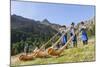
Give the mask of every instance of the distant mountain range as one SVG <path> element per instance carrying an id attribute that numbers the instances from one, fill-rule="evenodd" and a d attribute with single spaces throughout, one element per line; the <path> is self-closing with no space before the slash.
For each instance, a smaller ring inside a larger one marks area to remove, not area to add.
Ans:
<path id="1" fill-rule="evenodd" d="M 56 24 L 54 24 L 50 22 L 46 19 L 45 19 L 42 21 L 38 21 L 31 19 L 25 18 L 21 16 L 15 15 L 16 14 L 12 15 L 11 16 L 11 31 L 12 35 L 11 33 L 12 40 L 12 44 L 14 42 L 20 41 L 23 37 L 21 36 L 25 36 L 26 39 L 28 37 L 26 36 L 31 37 L 33 36 L 35 39 L 35 36 L 39 37 L 37 36 L 41 37 L 42 35 L 46 37 L 46 36 L 50 37 L 54 35 L 56 32 L 57 34 L 57 32 L 59 28 L 60 27 L 62 27 L 60 25 Z M 18 37 L 19 34 L 20 37 Z"/>
<path id="2" fill-rule="evenodd" d="M 33 25 L 33 27 L 35 27 L 36 29 L 36 25 L 39 25 L 46 26 L 47 28 L 47 26 L 52 28 L 57 31 L 58 31 L 58 30 L 61 26 L 62 25 L 52 23 L 50 22 L 46 19 L 45 19 L 42 21 L 36 21 L 32 19 L 25 18 L 21 16 L 15 15 L 15 14 L 11 16 L 11 28 L 15 29 L 18 28 L 23 27 L 27 27 L 29 24 L 29 27 Z M 37 26 L 37 27 L 38 27 L 39 26 Z M 34 29 L 35 28 L 33 28 L 33 29 Z"/>

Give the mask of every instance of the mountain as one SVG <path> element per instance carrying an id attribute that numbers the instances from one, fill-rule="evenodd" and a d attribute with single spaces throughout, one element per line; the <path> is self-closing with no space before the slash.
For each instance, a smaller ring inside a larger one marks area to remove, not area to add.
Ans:
<path id="1" fill-rule="evenodd" d="M 40 23 L 46 25 L 48 26 L 52 24 L 46 19 L 45 19 Z"/>
<path id="2" fill-rule="evenodd" d="M 57 26 L 59 25 L 55 24 L 54 25 L 50 23 L 48 20 L 44 19 L 44 21 L 40 22 L 42 21 L 36 21 L 32 19 L 25 18 L 21 16 L 15 15 L 11 15 L 11 38 L 12 36 L 11 40 L 12 38 L 12 43 L 19 42 L 20 40 L 25 38 L 26 41 L 26 38 L 30 38 L 29 37 L 33 39 L 34 37 L 34 41 L 36 39 L 49 38 L 55 34 L 56 33 L 57 33 L 56 25 Z M 56 27 L 54 29 L 53 25 L 54 26 Z M 47 24 L 48 22 L 48 26 Z"/>
<path id="3" fill-rule="evenodd" d="M 49 26 L 54 29 L 58 31 L 60 30 L 58 29 L 62 26 L 61 25 L 53 23 L 51 23 L 46 19 L 45 19 L 40 23 L 48 26 Z"/>

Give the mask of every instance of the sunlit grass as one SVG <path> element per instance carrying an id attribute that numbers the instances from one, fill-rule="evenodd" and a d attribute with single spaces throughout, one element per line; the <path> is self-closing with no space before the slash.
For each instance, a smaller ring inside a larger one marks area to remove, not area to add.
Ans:
<path id="1" fill-rule="evenodd" d="M 90 45 L 86 45 L 79 47 L 75 48 L 65 49 L 63 53 L 62 53 L 60 57 L 56 58 L 36 58 L 35 60 L 29 61 L 24 62 L 20 61 L 17 63 L 13 63 L 11 64 L 12 66 L 15 65 L 13 66 L 20 65 L 32 65 L 43 64 L 47 64 L 60 63 L 65 63 L 69 62 L 67 63 L 74 62 L 79 62 L 90 61 L 94 61 L 95 59 L 95 45 L 93 44 L 88 44 Z"/>

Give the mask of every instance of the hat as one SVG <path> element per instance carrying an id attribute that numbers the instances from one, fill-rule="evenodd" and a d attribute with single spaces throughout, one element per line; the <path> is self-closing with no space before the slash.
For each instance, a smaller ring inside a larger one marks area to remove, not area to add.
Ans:
<path id="1" fill-rule="evenodd" d="M 82 22 L 81 20 L 81 24 L 84 24 L 83 20 Z"/>
<path id="2" fill-rule="evenodd" d="M 74 21 L 73 23 L 72 21 L 71 25 L 75 25 Z"/>
<path id="3" fill-rule="evenodd" d="M 66 26 L 64 25 L 60 26 L 66 28 Z"/>

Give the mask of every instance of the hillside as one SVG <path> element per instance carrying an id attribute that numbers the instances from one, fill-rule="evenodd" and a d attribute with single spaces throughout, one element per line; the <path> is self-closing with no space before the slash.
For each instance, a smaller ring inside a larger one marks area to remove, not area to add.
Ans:
<path id="1" fill-rule="evenodd" d="M 82 22 L 86 23 L 85 24 L 85 26 L 88 28 L 86 30 L 89 37 L 95 36 L 95 25 L 96 21 L 95 23 L 95 17 L 93 17 L 91 18 Z M 77 25 L 77 28 L 78 30 L 81 25 L 80 23 L 81 23 L 80 21 Z"/>
<path id="2" fill-rule="evenodd" d="M 19 32 L 23 34 L 19 36 L 21 36 L 25 35 L 26 38 L 26 35 L 29 36 L 27 35 L 31 36 L 31 35 L 35 36 L 35 35 L 38 36 L 45 35 L 46 36 L 50 36 L 50 37 L 56 33 L 57 33 L 58 29 L 60 26 L 61 25 L 55 24 L 51 24 L 47 19 L 43 19 L 45 20 L 41 22 L 42 21 L 37 21 L 29 19 L 16 15 L 12 15 L 11 18 L 11 25 L 12 39 L 12 44 L 14 39 L 13 40 L 13 36 L 15 39 L 16 34 L 13 33 L 15 32 Z M 28 34 L 32 34 L 30 35 Z M 48 24 L 48 25 L 47 26 L 47 24 Z"/>
<path id="3" fill-rule="evenodd" d="M 65 63 L 78 62 L 82 62 L 95 61 L 95 39 L 93 38 L 89 40 L 89 44 L 84 46 L 83 47 L 82 43 L 78 44 L 78 48 L 73 48 L 65 49 L 63 53 L 62 53 L 60 57 L 56 58 L 52 57 L 48 58 L 37 58 L 31 61 L 25 61 L 27 62 L 20 61 L 18 60 L 18 56 L 19 56 L 21 55 L 12 56 L 11 61 L 12 65 L 11 63 L 11 66 L 22 65 L 32 65 L 36 64 L 34 65 L 39 64 L 48 64 L 61 63 Z"/>
<path id="4" fill-rule="evenodd" d="M 20 16 L 14 14 L 14 15 L 11 16 L 11 48 L 12 50 L 11 51 L 12 55 L 15 54 L 22 52 L 23 52 L 25 44 L 27 43 L 31 46 L 33 46 L 32 50 L 33 49 L 37 46 L 38 47 L 39 47 L 44 43 L 48 41 L 52 36 L 58 32 L 58 28 L 61 26 L 57 24 L 53 24 L 46 19 L 45 19 L 42 21 L 38 21 L 31 19 Z"/>

